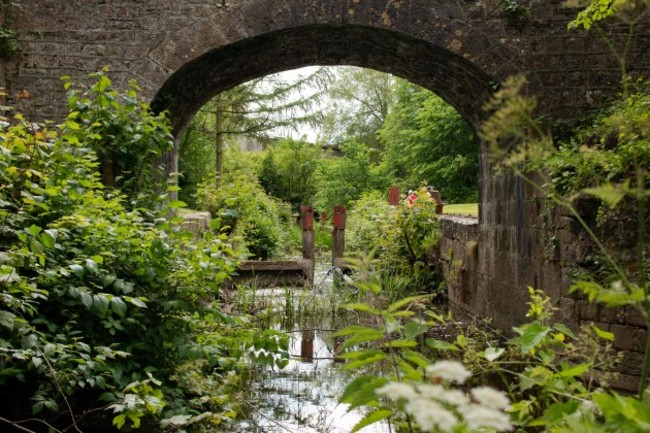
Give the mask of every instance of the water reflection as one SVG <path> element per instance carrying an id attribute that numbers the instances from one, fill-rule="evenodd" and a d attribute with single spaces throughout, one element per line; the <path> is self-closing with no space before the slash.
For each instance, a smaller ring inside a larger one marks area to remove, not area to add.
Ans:
<path id="1" fill-rule="evenodd" d="M 239 428 L 241 432 L 285 433 L 289 432 L 312 433 L 348 433 L 364 415 L 358 411 L 347 412 L 347 405 L 338 404 L 337 399 L 350 380 L 350 375 L 340 368 L 341 363 L 335 363 L 334 346 L 330 331 L 323 331 L 312 329 L 304 329 L 291 333 L 290 353 L 294 355 L 288 366 L 282 370 L 268 370 L 260 372 L 253 382 L 251 392 L 253 399 L 251 419 Z M 388 424 L 377 424 L 365 428 L 362 432 L 373 433 L 389 433 Z"/>

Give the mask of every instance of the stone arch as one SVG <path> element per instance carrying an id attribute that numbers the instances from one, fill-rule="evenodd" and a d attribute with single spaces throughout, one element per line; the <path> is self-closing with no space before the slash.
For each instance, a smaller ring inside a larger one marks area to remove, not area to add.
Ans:
<path id="1" fill-rule="evenodd" d="M 406 35 L 383 29 L 358 26 L 329 26 L 319 25 L 278 31 L 246 39 L 208 52 L 182 66 L 165 81 L 153 100 L 153 105 L 157 110 L 169 109 L 176 131 L 182 129 L 195 112 L 214 95 L 238 84 L 258 77 L 288 69 L 311 65 L 349 65 L 367 67 L 399 76 L 435 92 L 458 110 L 475 128 L 482 118 L 482 106 L 497 83 L 495 78 L 474 64 L 449 50 Z"/>

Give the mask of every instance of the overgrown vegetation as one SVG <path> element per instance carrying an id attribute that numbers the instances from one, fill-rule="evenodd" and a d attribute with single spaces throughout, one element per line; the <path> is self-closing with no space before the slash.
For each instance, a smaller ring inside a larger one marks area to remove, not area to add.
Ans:
<path id="1" fill-rule="evenodd" d="M 406 298 L 388 305 L 379 295 L 387 284 L 372 262 L 365 262 L 361 272 L 367 277 L 356 286 L 366 294 L 363 302 L 346 306 L 373 318 L 338 333 L 347 338 L 342 347 L 352 350 L 343 356 L 350 360 L 346 368 L 362 371 L 372 365 L 374 370 L 350 383 L 341 399 L 353 407 L 368 406 L 369 412 L 353 431 L 389 418 L 398 431 L 454 432 L 487 431 L 603 432 L 644 432 L 650 430 L 650 413 L 648 377 L 650 370 L 650 338 L 646 345 L 637 396 L 622 395 L 610 389 L 613 368 L 621 359 L 611 351 L 614 335 L 588 323 L 577 331 L 555 321 L 550 297 L 530 287 L 529 322 L 513 328 L 516 336 L 508 338 L 484 330 L 457 326 L 456 338 L 439 340 L 431 336 L 432 327 L 448 321 L 428 310 L 421 297 Z M 634 307 L 650 328 L 650 285 L 648 279 L 647 246 L 648 153 L 650 149 L 650 101 L 646 84 L 633 87 L 625 73 L 622 98 L 597 117 L 593 125 L 580 131 L 572 141 L 555 148 L 552 138 L 534 118 L 536 103 L 519 92 L 524 80 L 510 79 L 486 107 L 491 113 L 479 136 L 491 146 L 494 166 L 522 177 L 547 199 L 550 206 L 563 208 L 592 240 L 595 252 L 606 262 L 604 273 L 583 273 L 568 290 L 590 301 L 612 308 Z M 616 217 L 635 223 L 636 255 L 623 261 L 608 246 L 607 240 L 597 236 L 593 221 L 586 218 L 574 204 L 582 196 L 592 196 L 600 202 L 601 225 Z M 600 26 L 603 19 L 617 14 L 633 26 L 635 18 L 647 12 L 647 2 L 592 2 L 571 26 Z M 455 387 L 466 382 L 475 388 L 460 391 Z M 463 363 L 439 359 L 452 357 Z"/>
<path id="2" fill-rule="evenodd" d="M 75 108 L 60 126 L 31 123 L 5 106 L 0 133 L 0 309 L 0 382 L 2 405 L 0 422 L 25 429 L 62 431 L 101 427 L 110 411 L 116 427 L 179 428 L 200 430 L 202 426 L 226 426 L 237 414 L 237 402 L 232 393 L 250 347 L 267 340 L 279 348 L 284 344 L 278 335 L 259 334 L 245 317 L 228 316 L 219 307 L 219 285 L 232 272 L 236 257 L 224 234 L 209 235 L 198 240 L 180 228 L 178 219 L 164 219 L 169 210 L 133 207 L 132 194 L 145 184 L 150 193 L 165 186 L 146 182 L 155 178 L 141 175 L 158 157 L 156 150 L 168 145 L 168 127 L 164 117 L 152 117 L 145 108 L 134 108 L 135 89 L 122 96 L 110 90 L 105 72 L 94 74 L 90 93 L 82 98 L 72 93 L 69 105 Z M 151 151 L 137 160 L 143 170 L 125 171 L 117 189 L 105 189 L 98 175 L 100 161 L 93 147 L 144 143 L 151 145 Z M 275 362 L 276 357 L 256 359 L 261 363 Z M 170 202 L 171 208 L 183 205 L 178 202 Z"/>

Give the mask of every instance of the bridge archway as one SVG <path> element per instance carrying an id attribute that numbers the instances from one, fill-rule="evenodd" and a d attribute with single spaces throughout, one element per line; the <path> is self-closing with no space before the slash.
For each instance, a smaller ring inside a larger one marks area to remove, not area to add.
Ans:
<path id="1" fill-rule="evenodd" d="M 153 98 L 152 105 L 156 110 L 168 110 L 176 132 L 180 132 L 201 106 L 218 93 L 255 78 L 286 70 L 315 65 L 344 65 L 366 67 L 398 76 L 428 89 L 437 94 L 452 106 L 476 129 L 483 116 L 482 106 L 496 87 L 500 78 L 511 73 L 517 73 L 518 68 L 504 68 L 504 65 L 492 64 L 492 71 L 471 62 L 472 55 L 461 51 L 464 44 L 460 39 L 452 39 L 447 47 L 399 31 L 363 25 L 316 24 L 278 30 L 242 39 L 220 47 L 207 49 L 203 54 L 181 65 L 166 79 Z M 163 58 L 155 60 L 157 64 L 178 63 L 177 50 L 162 52 Z M 465 29 L 452 29 L 451 33 L 462 39 Z M 197 46 L 187 45 L 184 51 L 197 50 Z M 486 53 L 475 53 L 479 58 Z M 509 67 L 518 62 L 509 62 Z"/>
<path id="2" fill-rule="evenodd" d="M 327 66 L 342 65 L 365 67 L 395 75 L 419 85 L 435 93 L 456 109 L 476 132 L 485 114 L 482 107 L 504 76 L 518 73 L 521 65 L 514 54 L 504 63 L 495 62 L 494 57 L 481 50 L 481 44 L 470 52 L 464 46 L 470 46 L 475 37 L 461 22 L 446 22 L 441 30 L 426 38 L 407 32 L 377 26 L 339 23 L 331 24 L 319 23 L 275 30 L 239 39 L 213 47 L 208 41 L 210 35 L 187 35 L 188 40 L 175 34 L 176 44 L 170 39 L 167 43 L 174 48 L 156 52 L 156 70 L 146 72 L 148 61 L 143 64 L 138 76 L 153 78 L 153 83 L 160 77 L 164 78 L 151 103 L 155 110 L 168 110 L 176 133 L 180 133 L 198 110 L 214 96 L 237 85 L 265 75 L 306 66 L 319 65 Z M 493 192 L 509 181 L 493 179 L 485 147 L 477 143 L 479 158 L 479 197 L 481 216 L 486 208 L 494 213 L 505 211 L 500 202 L 512 208 L 514 202 L 522 200 L 519 191 L 508 187 L 495 203 Z M 499 225 L 507 227 L 508 236 L 519 238 L 522 234 L 517 229 L 516 215 L 511 220 L 502 219 Z M 508 261 L 514 266 L 507 279 L 513 289 L 519 296 L 517 259 Z M 476 314 L 491 315 L 490 307 L 484 302 L 480 302 Z M 156 73 L 161 64 L 173 69 L 172 73 Z M 493 298 L 484 288 L 477 288 L 482 299 Z M 491 268 L 496 256 L 490 254 L 483 269 Z M 517 303 L 525 310 L 525 294 L 522 290 Z M 192 51 L 200 54 L 184 62 L 181 57 Z M 482 224 L 488 235 L 498 230 Z M 518 258 L 518 250 L 507 252 Z"/>

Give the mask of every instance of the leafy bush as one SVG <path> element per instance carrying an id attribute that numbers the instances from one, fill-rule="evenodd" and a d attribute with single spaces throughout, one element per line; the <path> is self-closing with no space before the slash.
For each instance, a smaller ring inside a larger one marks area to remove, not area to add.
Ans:
<path id="1" fill-rule="evenodd" d="M 259 333 L 246 319 L 227 316 L 213 301 L 219 298 L 219 285 L 233 269 L 235 257 L 225 235 L 205 235 L 201 240 L 179 229 L 178 220 L 151 219 L 148 211 L 128 208 L 125 196 L 114 190 L 106 195 L 97 173 L 98 159 L 91 147 L 106 138 L 84 129 L 90 113 L 73 112 L 59 128 L 28 122 L 19 115 L 0 119 L 0 370 L 1 423 L 33 416 L 27 425 L 40 429 L 46 421 L 60 429 L 100 423 L 107 400 L 112 406 L 115 426 L 139 426 L 143 420 L 161 420 L 163 425 L 186 426 L 197 423 L 223 424 L 235 416 L 235 402 L 231 397 L 216 398 L 208 391 L 230 396 L 245 354 L 256 346 L 279 337 Z M 186 376 L 203 373 L 211 388 L 193 388 Z M 135 126 L 132 133 L 139 134 L 138 111 L 122 121 Z M 166 134 L 153 134 L 165 143 L 153 143 L 154 150 L 166 146 Z M 282 359 L 266 356 L 257 362 L 281 364 Z M 128 127 L 118 126 L 126 143 Z M 161 125 L 159 131 L 165 131 L 169 125 Z"/>
<path id="2" fill-rule="evenodd" d="M 336 206 L 344 206 L 349 207 L 352 202 L 360 198 L 363 193 L 375 190 L 386 190 L 390 184 L 390 179 L 382 174 L 380 167 L 372 163 L 371 151 L 365 144 L 352 140 L 341 145 L 342 157 L 334 157 L 324 160 L 321 164 L 317 173 L 317 191 L 315 200 L 317 208 L 330 212 Z"/>
<path id="3" fill-rule="evenodd" d="M 290 203 L 294 211 L 298 211 L 301 205 L 312 204 L 316 192 L 315 175 L 322 152 L 320 147 L 301 141 L 286 139 L 271 145 L 266 151 L 262 159 L 258 174 L 261 184 L 267 193 L 283 201 Z"/>
<path id="4" fill-rule="evenodd" d="M 435 210 L 435 204 L 423 188 L 418 194 L 414 207 L 403 203 L 396 207 L 390 206 L 385 197 L 377 193 L 364 195 L 349 212 L 346 248 L 350 255 L 366 254 L 372 250 L 384 272 L 400 276 L 415 290 L 435 289 L 438 281 L 435 270 L 429 265 L 431 253 L 437 248 L 440 234 L 440 227 Z"/>
<path id="5" fill-rule="evenodd" d="M 198 187 L 197 200 L 200 207 L 210 212 L 220 220 L 219 224 L 220 228 L 224 229 L 236 239 L 241 238 L 248 253 L 253 257 L 259 259 L 268 259 L 277 251 L 280 241 L 291 222 L 291 214 L 289 205 L 267 196 L 256 178 L 244 173 L 233 172 L 224 176 L 221 187 L 217 189 L 212 179 L 207 180 Z"/>
<path id="6" fill-rule="evenodd" d="M 68 78 L 64 77 L 68 98 L 69 113 L 62 134 L 65 138 L 82 143 L 91 148 L 98 156 L 101 168 L 101 178 L 105 186 L 118 188 L 132 207 L 152 208 L 161 194 L 165 190 L 165 176 L 162 158 L 164 152 L 173 150 L 173 139 L 170 126 L 166 119 L 165 113 L 155 114 L 147 104 L 139 101 L 137 93 L 139 88 L 135 82 L 131 80 L 127 93 L 121 93 L 112 88 L 112 83 L 108 75 L 108 69 L 104 67 L 102 71 L 89 75 L 94 81 L 91 86 L 78 88 Z"/>

